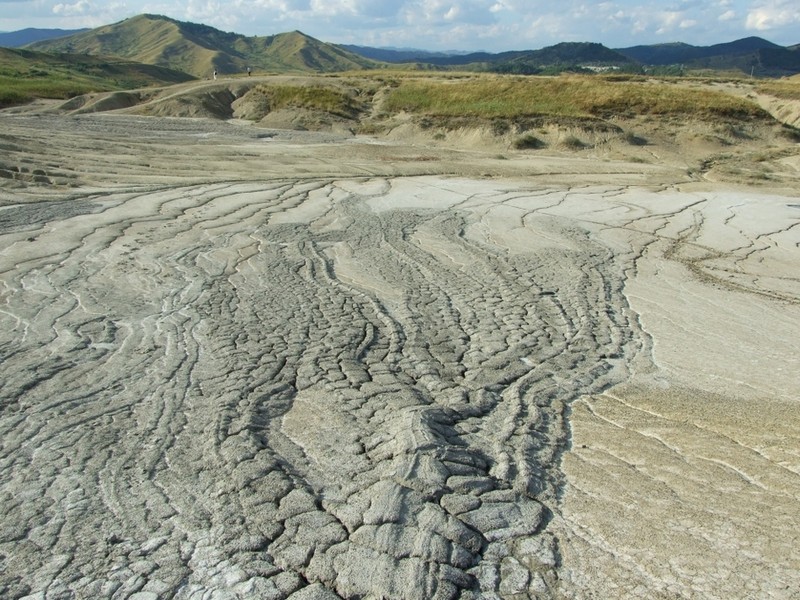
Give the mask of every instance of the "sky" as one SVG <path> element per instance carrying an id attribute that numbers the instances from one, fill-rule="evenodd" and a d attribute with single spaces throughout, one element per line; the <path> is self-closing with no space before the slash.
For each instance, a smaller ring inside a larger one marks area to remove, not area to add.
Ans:
<path id="1" fill-rule="evenodd" d="M 537 49 L 560 42 L 598 42 L 612 48 L 680 41 L 696 45 L 711 45 L 756 35 L 781 45 L 800 44 L 800 0 L 673 0 L 661 1 L 619 0 L 590 3 L 578 0 L 329 0 L 231 0 L 220 2 L 208 0 L 171 1 L 165 0 L 61 0 L 0 0 L 0 31 L 14 31 L 26 28 L 93 28 L 144 13 L 164 15 L 182 21 L 207 24 L 224 31 L 263 36 L 298 30 L 328 43 L 434 50 L 491 51 Z"/>

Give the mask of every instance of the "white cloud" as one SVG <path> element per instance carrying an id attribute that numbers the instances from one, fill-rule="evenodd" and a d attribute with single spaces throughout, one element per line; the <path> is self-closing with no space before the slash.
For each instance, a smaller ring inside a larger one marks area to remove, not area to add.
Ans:
<path id="1" fill-rule="evenodd" d="M 446 26 L 464 24 L 471 24 L 489 26 L 496 21 L 498 12 L 507 11 L 508 5 L 507 1 L 485 0 L 407 0 L 400 11 L 406 24 L 411 27 L 416 27 L 436 24 Z"/>
<path id="2" fill-rule="evenodd" d="M 78 2 L 71 4 L 60 3 L 53 6 L 53 13 L 57 15 L 70 16 L 75 16 L 88 14 L 93 8 L 92 4 L 87 0 L 78 0 Z"/>
<path id="3" fill-rule="evenodd" d="M 761 5 L 749 10 L 745 24 L 747 29 L 753 30 L 764 31 L 792 26 L 800 23 L 800 8 L 795 1 L 789 2 L 779 0 L 779 1 L 761 3 Z"/>
<path id="4" fill-rule="evenodd" d="M 659 13 L 656 13 L 656 20 L 659 24 L 656 30 L 657 34 L 662 35 L 673 31 L 677 25 L 682 21 L 682 13 L 677 11 L 663 11 Z"/>

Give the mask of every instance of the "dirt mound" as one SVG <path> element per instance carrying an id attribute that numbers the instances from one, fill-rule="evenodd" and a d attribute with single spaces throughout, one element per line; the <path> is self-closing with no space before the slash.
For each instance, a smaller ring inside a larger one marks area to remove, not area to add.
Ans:
<path id="1" fill-rule="evenodd" d="M 184 93 L 173 94 L 163 98 L 157 98 L 150 102 L 137 106 L 132 112 L 139 114 L 152 116 L 225 119 L 233 118 L 232 102 L 237 98 L 231 89 L 225 88 L 219 89 L 199 89 Z"/>
<path id="2" fill-rule="evenodd" d="M 724 156 L 730 157 L 760 152 L 766 147 L 784 148 L 792 143 L 789 129 L 775 122 L 730 120 L 676 119 L 643 117 L 621 118 L 612 120 L 568 118 L 487 119 L 454 118 L 444 119 L 401 115 L 391 119 L 362 124 L 362 131 L 399 143 L 487 151 L 537 153 L 566 153 L 645 163 L 666 162 L 693 167 L 712 157 Z"/>
<path id="3" fill-rule="evenodd" d="M 102 112 L 118 110 L 129 108 L 137 105 L 148 100 L 154 93 L 143 90 L 138 91 L 119 91 L 95 94 L 82 95 L 71 99 L 66 102 L 59 107 L 61 111 L 67 111 L 73 114 L 80 114 L 96 112 Z"/>
<path id="4" fill-rule="evenodd" d="M 179 117 L 203 117 L 222 120 L 232 118 L 234 110 L 231 105 L 240 97 L 246 94 L 253 84 L 249 82 L 233 82 L 219 83 L 207 82 L 195 82 L 162 88 L 153 88 L 129 91 L 119 91 L 78 96 L 60 105 L 57 109 L 74 114 L 117 111 L 152 116 Z"/>
<path id="5" fill-rule="evenodd" d="M 704 117 L 702 113 L 687 118 L 656 115 L 590 117 L 526 116 L 503 118 L 482 118 L 466 116 L 437 116 L 388 111 L 384 101 L 388 88 L 372 81 L 368 86 L 363 80 L 286 76 L 271 76 L 194 82 L 156 89 L 86 95 L 66 102 L 59 108 L 73 114 L 108 111 L 151 116 L 204 118 L 222 121 L 234 119 L 269 129 L 371 136 L 381 141 L 446 150 L 489 152 L 501 157 L 546 154 L 608 159 L 644 164 L 667 164 L 685 171 L 689 176 L 751 184 L 774 183 L 794 178 L 796 170 L 789 158 L 797 143 L 800 124 L 800 102 L 757 94 L 751 85 L 714 85 L 724 92 L 757 100 L 774 118 Z M 286 99 L 287 89 L 299 91 Z"/>
<path id="6" fill-rule="evenodd" d="M 323 111 L 317 111 L 305 109 L 280 109 L 271 111 L 257 122 L 258 126 L 274 129 L 286 129 L 290 130 L 344 133 L 353 134 L 358 125 L 357 121 L 343 118 Z"/>
<path id="7" fill-rule="evenodd" d="M 800 128 L 800 101 L 761 94 L 758 97 L 758 103 L 775 118 L 785 124 L 796 128 Z"/>
<path id="8" fill-rule="evenodd" d="M 194 118 L 207 118 L 219 120 L 239 119 L 270 128 L 307 131 L 327 131 L 352 133 L 358 126 L 357 119 L 315 108 L 293 107 L 275 109 L 270 104 L 269 98 L 256 88 L 263 80 L 254 78 L 243 80 L 232 80 L 224 82 L 194 82 L 161 89 L 86 95 L 76 97 L 61 105 L 58 109 L 74 114 L 90 112 L 113 111 L 150 116 Z M 294 85 L 302 86 L 306 79 L 281 77 L 269 81 L 283 83 L 291 80 Z"/>

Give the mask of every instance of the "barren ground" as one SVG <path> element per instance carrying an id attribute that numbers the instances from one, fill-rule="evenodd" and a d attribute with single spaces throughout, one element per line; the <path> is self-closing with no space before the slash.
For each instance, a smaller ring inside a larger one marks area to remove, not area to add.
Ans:
<path id="1" fill-rule="evenodd" d="M 142 116 L 121 112 L 69 115 L 44 105 L 0 113 L 0 565 L 0 597 L 16 598 L 289 598 L 296 600 L 340 598 L 796 598 L 800 592 L 800 280 L 800 209 L 797 144 L 754 135 L 723 144 L 711 125 L 636 122 L 646 146 L 599 142 L 580 152 L 515 150 L 478 132 L 458 131 L 436 136 L 405 123 L 378 137 L 352 136 L 338 126 L 315 132 L 257 127 L 233 121 Z"/>

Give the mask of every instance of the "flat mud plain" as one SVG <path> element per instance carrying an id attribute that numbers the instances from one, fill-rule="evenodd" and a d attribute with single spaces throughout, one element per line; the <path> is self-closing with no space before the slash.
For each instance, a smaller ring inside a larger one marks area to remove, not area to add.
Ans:
<path id="1" fill-rule="evenodd" d="M 9 111 L 2 113 L 0 209 L 0 596 L 6 598 L 221 599 L 445 598 L 796 598 L 800 592 L 800 247 L 800 203 L 795 156 L 779 189 L 709 182 L 674 164 L 628 162 L 585 154 L 480 152 L 326 133 L 268 130 L 230 122 L 107 114 L 73 116 Z"/>

